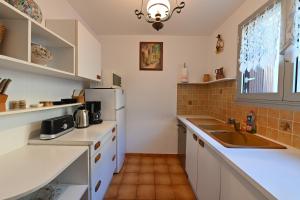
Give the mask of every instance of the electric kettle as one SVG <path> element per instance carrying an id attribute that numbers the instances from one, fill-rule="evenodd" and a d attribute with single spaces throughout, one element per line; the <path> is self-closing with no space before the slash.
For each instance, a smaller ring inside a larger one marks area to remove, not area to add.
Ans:
<path id="1" fill-rule="evenodd" d="M 74 113 L 73 116 L 75 123 L 75 127 L 78 128 L 87 128 L 89 125 L 89 119 L 88 110 L 86 110 L 84 106 L 79 107 Z"/>

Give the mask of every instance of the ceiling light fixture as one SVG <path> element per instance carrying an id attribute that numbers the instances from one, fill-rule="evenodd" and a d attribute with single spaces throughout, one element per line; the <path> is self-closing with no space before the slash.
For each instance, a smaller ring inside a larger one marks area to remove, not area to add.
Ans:
<path id="1" fill-rule="evenodd" d="M 135 14 L 136 14 L 138 19 L 141 19 L 142 17 L 143 16 L 147 22 L 152 24 L 153 28 L 157 30 L 158 31 L 164 27 L 163 22 L 165 22 L 169 20 L 172 16 L 175 11 L 179 14 L 181 11 L 185 6 L 185 2 L 180 2 L 182 3 L 178 4 L 177 0 L 176 1 L 176 6 L 171 12 L 171 6 L 169 0 L 148 0 L 147 6 L 146 8 L 147 14 L 144 14 L 143 9 L 144 4 L 144 0 L 142 0 L 141 9 L 139 10 L 135 10 Z"/>

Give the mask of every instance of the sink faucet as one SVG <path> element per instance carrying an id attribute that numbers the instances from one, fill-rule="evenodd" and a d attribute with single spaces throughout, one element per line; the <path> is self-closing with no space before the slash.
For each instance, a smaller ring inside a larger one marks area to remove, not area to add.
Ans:
<path id="1" fill-rule="evenodd" d="M 228 124 L 234 125 L 234 127 L 235 131 L 240 132 L 241 130 L 241 126 L 240 122 L 233 118 L 229 118 L 228 120 Z"/>

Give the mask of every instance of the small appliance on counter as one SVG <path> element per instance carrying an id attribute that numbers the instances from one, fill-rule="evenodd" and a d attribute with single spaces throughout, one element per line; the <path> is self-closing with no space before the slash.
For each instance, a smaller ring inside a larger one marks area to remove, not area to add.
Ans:
<path id="1" fill-rule="evenodd" d="M 61 136 L 73 130 L 74 128 L 74 124 L 73 117 L 70 115 L 67 115 L 63 116 L 49 119 L 42 121 L 42 123 L 40 133 L 40 139 L 43 140 L 50 140 Z"/>
<path id="2" fill-rule="evenodd" d="M 101 102 L 99 101 L 90 101 L 86 102 L 86 108 L 89 112 L 89 123 L 92 124 L 99 124 L 103 122 L 103 120 L 101 118 Z"/>
<path id="3" fill-rule="evenodd" d="M 87 128 L 89 125 L 89 116 L 88 112 L 89 113 L 84 106 L 79 107 L 74 113 L 73 116 L 75 123 L 75 127 L 80 129 L 81 128 Z"/>

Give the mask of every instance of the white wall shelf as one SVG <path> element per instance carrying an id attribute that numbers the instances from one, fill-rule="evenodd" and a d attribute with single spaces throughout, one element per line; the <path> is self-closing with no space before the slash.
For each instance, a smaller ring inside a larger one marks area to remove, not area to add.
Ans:
<path id="1" fill-rule="evenodd" d="M 18 70 L 62 78 L 78 80 L 84 80 L 84 79 L 76 76 L 75 72 L 75 46 L 60 36 L 37 22 L 8 3 L 2 0 L 0 0 L 0 22 L 6 26 L 7 32 L 4 40 L 0 47 L 0 68 L 4 68 Z M 36 43 L 48 48 L 53 55 L 53 60 L 49 62 L 47 66 L 38 65 L 31 62 L 31 43 Z"/>
<path id="2" fill-rule="evenodd" d="M 26 113 L 42 111 L 49 110 L 64 108 L 73 107 L 83 105 L 80 103 L 76 103 L 72 104 L 69 104 L 54 106 L 47 107 L 35 108 L 20 109 L 16 110 L 9 110 L 5 112 L 0 112 L 0 117 L 3 116 L 14 115 L 18 114 L 22 114 Z"/>
<path id="3" fill-rule="evenodd" d="M 215 83 L 224 82 L 233 81 L 237 79 L 235 78 L 225 78 L 223 79 L 215 80 L 207 82 L 203 82 L 195 83 L 197 82 L 187 83 L 178 83 L 178 85 L 207 85 Z"/>

